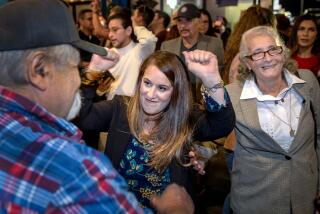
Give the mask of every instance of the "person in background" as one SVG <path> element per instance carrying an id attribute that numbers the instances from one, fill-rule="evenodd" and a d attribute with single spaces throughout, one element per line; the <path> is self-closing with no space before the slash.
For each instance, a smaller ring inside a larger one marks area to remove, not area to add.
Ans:
<path id="1" fill-rule="evenodd" d="M 108 37 L 109 33 L 106 23 L 106 19 L 102 16 L 101 11 L 99 0 L 92 0 L 91 5 L 90 3 L 93 14 L 92 17 L 92 21 L 94 29 L 94 34 L 98 36 L 102 39 L 104 40 L 105 46 L 106 47 L 110 47 L 110 42 Z M 109 9 L 109 14 L 108 12 L 107 17 L 109 17 L 119 13 L 125 14 L 130 17 L 131 15 L 131 11 L 129 8 L 125 8 L 118 5 L 115 5 Z"/>
<path id="2" fill-rule="evenodd" d="M 93 33 L 92 15 L 92 11 L 89 9 L 84 9 L 80 11 L 78 15 L 78 20 L 79 36 L 81 39 L 97 45 L 100 45 L 100 41 L 98 37 L 96 37 Z M 91 59 L 91 56 L 92 54 L 86 51 L 80 50 L 81 67 L 86 67 L 89 63 Z"/>
<path id="3" fill-rule="evenodd" d="M 214 37 L 203 35 L 199 32 L 199 24 L 200 12 L 198 8 L 193 4 L 187 3 L 180 7 L 175 18 L 177 21 L 177 25 L 179 32 L 180 36 L 178 38 L 163 42 L 160 50 L 165 50 L 174 53 L 182 58 L 183 62 L 184 58 L 183 51 L 192 51 L 197 49 L 209 51 L 213 53 L 217 56 L 220 73 L 223 69 L 223 64 L 224 54 L 222 41 L 219 39 Z M 195 97 L 195 102 L 200 103 L 202 102 L 202 97 L 200 91 L 201 81 L 191 72 L 187 72 L 191 83 L 193 96 Z"/>
<path id="4" fill-rule="evenodd" d="M 151 210 L 142 210 L 132 193 L 128 192 L 126 182 L 115 170 L 106 156 L 84 145 L 81 139 L 81 133 L 78 128 L 66 120 L 76 116 L 81 104 L 81 99 L 79 91 L 80 80 L 78 66 L 80 60 L 77 48 L 102 55 L 107 55 L 106 50 L 80 39 L 71 14 L 65 4 L 59 0 L 24 0 L 10 2 L 0 8 L 0 55 L 1 71 L 0 86 L 0 136 L 1 140 L 0 149 L 0 213 L 151 213 Z M 159 213 L 194 213 L 192 201 L 184 189 L 175 184 L 168 187 L 160 197 L 155 197 L 151 200 Z M 105 57 L 100 60 L 112 60 Z"/>
<path id="5" fill-rule="evenodd" d="M 177 26 L 176 19 L 175 19 L 177 15 L 177 11 L 175 11 L 171 14 L 170 19 L 171 19 L 170 22 L 170 28 L 169 26 L 168 31 L 166 37 L 165 41 L 166 40 L 169 40 L 179 37 L 179 32 Z"/>
<path id="6" fill-rule="evenodd" d="M 170 21 L 170 16 L 166 13 L 162 11 L 158 10 L 156 12 L 155 10 L 155 15 L 152 22 L 150 26 L 153 33 L 154 34 L 155 34 L 158 39 L 156 45 L 156 49 L 154 50 L 159 50 L 161 46 L 162 42 L 166 40 L 167 30 L 168 25 L 169 27 Z"/>
<path id="7" fill-rule="evenodd" d="M 111 50 L 113 50 L 120 55 L 120 60 L 116 65 L 109 69 L 109 71 L 115 80 L 111 85 L 107 95 L 107 100 L 113 99 L 114 95 L 119 95 L 132 96 L 135 92 L 136 83 L 138 76 L 140 66 L 144 59 L 154 52 L 156 44 L 157 39 L 155 35 L 144 26 L 138 26 L 134 21 L 133 17 L 132 20 L 125 14 L 120 13 L 109 17 L 107 20 L 108 30 L 109 28 L 109 38 L 112 46 Z"/>
<path id="8" fill-rule="evenodd" d="M 90 9 L 83 9 L 79 12 L 78 17 L 78 31 L 80 39 L 93 43 L 99 46 L 101 42 L 100 42 L 99 38 L 94 35 L 93 34 L 92 12 Z M 85 141 L 87 145 L 93 148 L 98 149 L 98 146 L 99 134 L 100 133 L 88 131 L 90 132 L 83 132 L 83 136 L 82 137 L 84 141 Z M 88 65 L 91 59 L 92 54 L 90 52 L 82 50 L 79 50 L 80 54 L 80 65 L 79 69 L 81 74 Z"/>
<path id="9" fill-rule="evenodd" d="M 205 35 L 210 36 L 216 37 L 215 32 L 212 26 L 212 19 L 210 14 L 207 10 L 203 9 L 201 9 L 199 10 L 201 14 L 200 19 L 199 32 Z"/>
<path id="10" fill-rule="evenodd" d="M 148 29 L 154 17 L 154 11 L 150 8 L 146 6 L 142 5 L 138 7 L 134 10 L 132 17 L 133 22 L 136 23 L 137 26 L 143 26 Z"/>
<path id="11" fill-rule="evenodd" d="M 235 129 L 237 142 L 234 153 L 233 167 L 231 174 L 231 207 L 234 213 L 315 213 L 314 202 L 319 190 L 320 137 L 320 87 L 315 77 L 310 71 L 297 69 L 296 64 L 290 57 L 290 52 L 278 34 L 276 29 L 268 26 L 258 26 L 249 30 L 242 35 L 240 46 L 241 69 L 239 71 L 239 80 L 232 83 L 227 86 L 236 114 L 236 124 Z"/>
<path id="12" fill-rule="evenodd" d="M 222 31 L 221 37 L 220 37 L 223 42 L 223 44 L 224 50 L 226 47 L 226 45 L 229 37 L 231 33 L 231 28 L 229 26 L 228 20 L 224 17 L 222 17 L 223 22 Z"/>
<path id="13" fill-rule="evenodd" d="M 227 135 L 233 128 L 235 119 L 233 109 L 222 83 L 218 68 L 216 56 L 210 52 L 199 50 L 184 52 L 187 68 L 203 81 L 202 92 L 205 102 L 205 111 L 194 108 L 185 66 L 175 54 L 165 51 L 157 51 L 149 56 L 141 65 L 135 93 L 131 98 L 117 96 L 112 100 L 92 104 L 91 98 L 95 91 L 87 87 L 84 91 L 84 103 L 79 118 L 75 121 L 78 126 L 85 130 L 96 130 L 109 132 L 105 153 L 111 160 L 113 165 L 126 180 L 130 190 L 134 192 L 142 206 L 150 208 L 150 197 L 154 194 L 161 194 L 170 183 L 176 183 L 185 187 L 191 196 L 194 196 L 194 170 L 190 167 L 188 154 L 194 141 L 213 140 Z M 198 170 L 202 168 L 196 160 L 191 160 L 192 165 Z M 101 71 L 112 67 L 114 63 L 110 62 L 109 66 L 100 66 Z M 87 77 L 91 78 L 90 68 L 87 72 Z"/>
<path id="14" fill-rule="evenodd" d="M 104 39 L 105 41 L 105 43 L 107 43 L 109 38 L 108 37 L 108 33 L 109 33 L 106 25 L 106 21 L 104 17 L 102 16 L 101 11 L 100 4 L 99 0 L 92 0 L 91 4 L 92 16 L 92 21 L 94 29 L 94 34 L 99 37 Z"/>
<path id="15" fill-rule="evenodd" d="M 140 6 L 135 11 L 131 18 L 124 7 L 121 12 L 110 15 L 106 21 L 107 29 L 107 34 L 109 46 L 108 47 L 120 55 L 120 60 L 114 67 L 109 69 L 109 72 L 102 73 L 96 71 L 96 75 L 92 75 L 92 82 L 99 82 L 101 78 L 104 74 L 108 74 L 107 77 L 111 76 L 112 82 L 104 85 L 105 90 L 101 91 L 100 95 L 102 94 L 110 100 L 116 95 L 132 96 L 135 90 L 135 85 L 137 78 L 140 65 L 143 60 L 152 53 L 154 52 L 157 40 L 157 37 L 144 26 L 149 25 L 153 17 L 153 12 L 149 7 Z M 99 11 L 100 6 L 98 0 L 93 0 L 92 5 L 94 11 Z M 142 17 L 142 11 L 147 12 Z M 91 84 L 87 81 L 82 81 L 86 84 Z M 98 18 L 93 17 L 96 22 Z M 135 22 L 139 22 L 139 24 Z"/>
<path id="16" fill-rule="evenodd" d="M 277 29 L 279 34 L 283 40 L 286 45 L 288 46 L 288 43 L 291 31 L 291 24 L 289 18 L 287 17 L 283 14 L 277 14 L 275 15 L 277 22 Z"/>
<path id="17" fill-rule="evenodd" d="M 320 78 L 320 33 L 320 29 L 316 19 L 314 16 L 307 14 L 308 15 L 303 15 L 297 18 L 292 28 L 291 36 L 288 45 L 292 52 L 292 58 L 295 59 L 298 64 L 299 68 L 304 69 L 308 69 L 312 71 L 316 77 Z"/>
<path id="18" fill-rule="evenodd" d="M 223 41 L 223 47 L 225 48 L 227 40 L 231 32 L 231 29 L 227 26 L 228 24 L 228 22 L 226 18 L 222 16 L 217 16 L 214 21 L 213 23 L 214 27 L 213 28 L 215 36 L 219 38 Z"/>

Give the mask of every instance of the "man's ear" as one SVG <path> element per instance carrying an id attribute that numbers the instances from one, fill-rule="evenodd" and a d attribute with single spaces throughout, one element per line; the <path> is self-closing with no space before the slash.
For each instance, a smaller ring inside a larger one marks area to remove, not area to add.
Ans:
<path id="1" fill-rule="evenodd" d="M 49 85 L 49 80 L 50 74 L 48 66 L 44 60 L 44 53 L 42 52 L 38 52 L 31 56 L 30 62 L 27 69 L 27 77 L 31 85 L 42 91 L 46 90 Z"/>
<path id="2" fill-rule="evenodd" d="M 133 32 L 133 30 L 132 26 L 129 26 L 125 29 L 126 35 L 130 37 Z"/>

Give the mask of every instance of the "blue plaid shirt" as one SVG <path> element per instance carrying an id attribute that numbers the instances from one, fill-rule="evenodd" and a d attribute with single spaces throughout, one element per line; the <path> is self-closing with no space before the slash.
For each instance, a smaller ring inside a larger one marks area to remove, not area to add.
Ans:
<path id="1" fill-rule="evenodd" d="M 81 132 L 72 124 L 51 114 L 42 107 L 15 93 L 0 86 L 0 213 L 115 213 L 143 213 L 134 196 L 127 191 L 127 186 L 124 180 L 113 168 L 109 160 L 104 155 L 81 144 Z"/>

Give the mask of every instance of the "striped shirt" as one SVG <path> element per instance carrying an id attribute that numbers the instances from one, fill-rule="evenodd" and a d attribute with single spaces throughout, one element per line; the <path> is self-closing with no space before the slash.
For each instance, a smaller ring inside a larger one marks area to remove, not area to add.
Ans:
<path id="1" fill-rule="evenodd" d="M 115 171 L 107 157 L 100 153 L 87 147 L 81 143 L 81 133 L 77 127 L 61 118 L 56 117 L 37 104 L 11 91 L 0 86 L 0 213 L 127 213 L 143 213 L 134 196 L 127 191 L 127 186 L 123 178 Z"/>

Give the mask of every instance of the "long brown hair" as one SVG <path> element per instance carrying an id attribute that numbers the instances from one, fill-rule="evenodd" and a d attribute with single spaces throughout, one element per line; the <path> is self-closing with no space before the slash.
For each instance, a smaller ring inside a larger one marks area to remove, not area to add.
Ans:
<path id="1" fill-rule="evenodd" d="M 297 34 L 301 23 L 304 21 L 308 20 L 313 21 L 316 27 L 317 32 L 317 36 L 312 48 L 312 54 L 320 56 L 320 27 L 317 22 L 317 20 L 315 16 L 308 14 L 304 14 L 306 15 L 299 16 L 294 23 L 293 27 L 292 28 L 291 35 L 289 39 L 288 46 L 291 50 L 293 55 L 297 53 L 299 49 Z"/>
<path id="2" fill-rule="evenodd" d="M 185 67 L 175 54 L 164 51 L 156 51 L 147 58 L 142 64 L 138 78 L 137 85 L 137 89 L 135 95 L 129 100 L 127 112 L 130 130 L 133 135 L 143 143 L 148 143 L 153 142 L 152 147 L 149 152 L 151 159 L 149 164 L 156 169 L 162 171 L 167 167 L 174 157 L 181 163 L 183 162 L 184 149 L 189 146 L 191 141 L 192 129 L 189 123 L 189 116 L 192 106 L 192 96 L 187 78 Z M 171 83 L 173 87 L 173 90 L 170 102 L 164 111 L 156 118 L 152 121 L 156 124 L 152 129 L 149 135 L 143 134 L 143 128 L 144 124 L 148 119 L 141 106 L 140 101 L 140 87 L 145 70 L 151 65 L 156 66 L 160 71 L 164 73 Z"/>
<path id="3" fill-rule="evenodd" d="M 235 26 L 233 31 L 228 39 L 225 52 L 224 74 L 223 77 L 225 83 L 229 83 L 229 72 L 232 61 L 239 51 L 241 37 L 243 33 L 252 28 L 258 26 L 262 25 L 276 27 L 276 19 L 271 10 L 255 5 L 250 7 L 245 11 L 243 13 L 240 18 L 238 22 Z"/>

